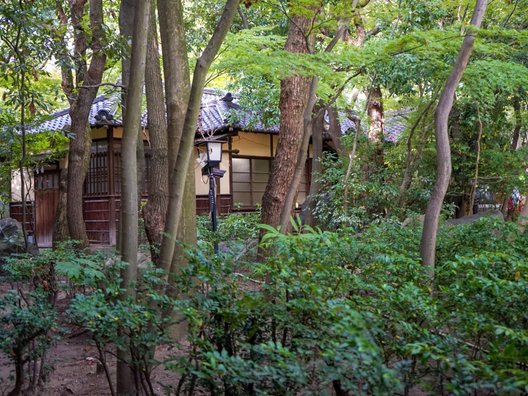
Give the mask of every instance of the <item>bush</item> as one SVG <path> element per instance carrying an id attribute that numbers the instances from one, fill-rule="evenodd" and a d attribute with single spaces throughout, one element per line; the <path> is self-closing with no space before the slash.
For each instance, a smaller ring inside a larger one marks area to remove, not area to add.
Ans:
<path id="1" fill-rule="evenodd" d="M 15 384 L 10 394 L 16 395 L 24 391 L 33 391 L 45 381 L 51 368 L 46 361 L 46 353 L 59 335 L 55 305 L 56 297 L 58 290 L 55 272 L 55 255 L 51 252 L 46 252 L 38 256 L 24 255 L 13 256 L 7 259 L 3 269 L 8 273 L 7 280 L 11 281 L 12 289 L 0 298 L 0 349 L 7 355 L 14 365 L 15 373 Z"/>
<path id="2" fill-rule="evenodd" d="M 211 221 L 209 216 L 198 216 L 198 240 L 201 248 L 212 253 L 214 243 L 218 243 L 224 252 L 229 252 L 236 256 L 255 255 L 259 230 L 258 225 L 260 221 L 260 211 L 256 211 L 249 213 L 234 213 L 218 218 L 218 228 L 217 232 L 213 232 L 211 228 Z"/>
<path id="3" fill-rule="evenodd" d="M 150 268 L 142 269 L 141 278 L 136 286 L 137 297 L 125 296 L 121 284 L 120 272 L 127 264 L 115 260 L 101 265 L 99 269 L 91 268 L 89 272 L 80 272 L 87 277 L 84 281 L 89 283 L 96 279 L 98 287 L 85 294 L 77 294 L 71 303 L 68 315 L 71 322 L 88 330 L 99 354 L 99 360 L 106 375 L 109 386 L 113 394 L 114 387 L 106 357 L 112 347 L 129 352 L 129 359 L 125 362 L 130 368 L 137 382 L 136 386 L 147 394 L 155 394 L 151 375 L 153 370 L 159 363 L 153 358 L 156 346 L 166 343 L 170 345 L 169 328 L 175 322 L 171 314 L 175 301 L 163 293 L 169 288 L 163 280 L 163 271 Z M 94 276 L 97 272 L 105 276 Z M 83 281 L 81 276 L 77 281 Z"/>
<path id="4" fill-rule="evenodd" d="M 479 221 L 472 225 L 440 229 L 436 282 L 432 285 L 420 262 L 418 249 L 420 230 L 401 227 L 397 222 L 386 222 L 369 226 L 356 235 L 306 229 L 296 235 L 284 235 L 272 230 L 264 237 L 266 256 L 265 262 L 242 264 L 226 255 L 209 260 L 199 251 L 193 256 L 189 268 L 178 280 L 185 299 L 178 303 L 190 326 L 190 353 L 174 360 L 171 367 L 182 375 L 176 394 L 200 389 L 213 394 L 329 394 L 333 391 L 337 394 L 409 394 L 414 391 L 460 395 L 483 392 L 496 394 L 528 392 L 527 362 L 528 286 L 526 281 L 528 250 L 525 238 L 508 224 Z"/>

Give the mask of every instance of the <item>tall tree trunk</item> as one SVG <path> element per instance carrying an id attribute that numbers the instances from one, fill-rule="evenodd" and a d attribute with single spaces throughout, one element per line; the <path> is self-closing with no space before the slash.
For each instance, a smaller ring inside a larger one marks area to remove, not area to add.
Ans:
<path id="1" fill-rule="evenodd" d="M 158 253 L 162 238 L 168 201 L 168 178 L 169 174 L 167 124 L 159 53 L 155 11 L 151 8 L 147 53 L 146 76 L 146 94 L 149 134 L 151 143 L 150 158 L 150 174 L 148 180 L 148 200 L 143 212 L 146 234 L 150 244 L 155 249 L 151 249 L 152 261 L 159 266 L 159 257 Z"/>
<path id="2" fill-rule="evenodd" d="M 452 108 L 456 89 L 467 66 L 473 47 L 475 36 L 472 31 L 467 31 L 462 44 L 459 54 L 441 95 L 435 113 L 435 125 L 437 160 L 437 178 L 425 213 L 424 224 L 420 248 L 422 263 L 427 269 L 430 278 L 434 279 L 436 241 L 439 219 L 443 201 L 449 184 L 451 173 L 451 155 L 448 131 L 448 124 L 449 114 Z M 471 25 L 480 27 L 487 7 L 487 0 L 477 0 L 471 21 Z"/>
<path id="3" fill-rule="evenodd" d="M 522 125 L 521 107 L 520 102 L 520 98 L 518 94 L 516 94 L 513 99 L 513 107 L 514 111 L 515 123 L 514 129 L 512 137 L 511 150 L 512 152 L 518 149 L 520 140 L 520 133 Z"/>
<path id="4" fill-rule="evenodd" d="M 166 105 L 168 116 L 168 170 L 173 171 L 180 148 L 191 87 L 188 61 L 186 40 L 183 21 L 183 7 L 180 0 L 158 1 L 158 8 L 159 12 L 165 77 Z M 193 169 L 187 171 L 183 196 L 184 204 L 181 211 L 181 226 L 176 239 L 181 242 L 173 255 L 171 267 L 184 266 L 186 262 L 184 250 L 181 245 L 196 245 L 196 204 L 194 170 L 193 164 L 195 159 L 191 156 L 188 167 Z M 165 218 L 160 226 L 165 227 Z M 168 209 L 165 208 L 164 218 Z M 169 177 L 169 173 L 167 173 L 167 184 Z"/>
<path id="5" fill-rule="evenodd" d="M 56 247 L 56 244 L 60 242 L 66 241 L 70 238 L 68 230 L 66 204 L 67 206 L 67 175 L 68 171 L 67 162 L 67 157 L 66 160 L 66 164 L 64 168 L 60 170 L 59 181 L 59 196 L 57 210 L 53 230 L 53 246 Z"/>
<path id="6" fill-rule="evenodd" d="M 510 151 L 513 152 L 519 147 L 520 141 L 520 133 L 522 126 L 522 121 L 521 110 L 520 99 L 517 92 L 513 99 L 513 105 L 515 121 L 514 131 L 513 131 L 511 144 Z M 508 217 L 508 203 L 511 196 L 511 191 L 505 191 L 503 201 L 501 207 L 501 211 L 506 219 Z M 520 223 L 523 220 L 519 220 Z"/>
<path id="7" fill-rule="evenodd" d="M 70 144 L 68 162 L 69 166 L 68 177 L 67 208 L 68 227 L 71 238 L 80 241 L 82 246 L 87 246 L 89 242 L 83 217 L 83 186 L 90 158 L 91 144 L 91 130 L 88 122 L 91 105 L 97 94 L 98 88 L 101 81 L 106 61 L 103 44 L 104 38 L 102 0 L 91 0 L 89 6 L 91 35 L 90 46 L 92 53 L 91 61 L 88 68 L 86 62 L 86 54 L 88 47 L 88 39 L 82 25 L 86 0 L 70 0 L 72 15 L 72 23 L 74 27 L 74 59 L 76 70 L 76 81 L 78 92 L 76 97 L 69 96 L 70 104 L 71 132 L 75 135 Z M 71 86 L 66 85 L 70 82 L 63 79 L 63 85 L 66 95 L 72 94 Z"/>
<path id="8" fill-rule="evenodd" d="M 370 141 L 376 144 L 383 143 L 384 139 L 384 112 L 381 89 L 379 85 L 374 85 L 371 89 L 369 95 L 367 107 L 367 111 L 369 119 L 369 128 L 368 137 Z"/>
<path id="9" fill-rule="evenodd" d="M 405 167 L 402 180 L 399 189 L 398 203 L 401 208 L 405 205 L 406 198 L 406 194 L 412 182 L 413 166 L 418 156 L 413 156 L 412 151 L 412 142 L 414 134 L 420 123 L 422 119 L 425 119 L 434 102 L 434 99 L 429 102 L 425 108 L 418 116 L 416 120 L 411 127 L 407 142 L 406 164 Z"/>
<path id="10" fill-rule="evenodd" d="M 160 266 L 168 273 L 171 269 L 180 222 L 183 204 L 185 188 L 188 172 L 189 164 L 191 160 L 195 134 L 207 72 L 226 36 L 236 14 L 240 0 L 227 0 L 223 13 L 218 22 L 214 32 L 205 49 L 195 65 L 191 89 L 178 153 L 174 167 L 169 169 L 171 170 L 169 188 L 170 196 L 163 239 L 160 254 Z M 185 51 L 185 47 L 180 50 Z"/>
<path id="11" fill-rule="evenodd" d="M 165 83 L 167 118 L 168 148 L 169 172 L 173 170 L 180 145 L 191 88 L 190 81 L 190 75 L 186 39 L 183 20 L 183 6 L 181 0 L 158 1 L 158 9 L 163 57 L 163 63 Z"/>
<path id="12" fill-rule="evenodd" d="M 60 171 L 59 190 L 59 195 L 57 211 L 54 224 L 53 237 L 53 244 L 70 239 L 67 216 L 67 195 L 68 187 L 67 185 L 68 177 L 67 173 L 68 169 L 68 155 L 65 160 L 65 167 Z M 71 68 L 67 66 L 69 63 L 69 55 L 65 45 L 61 52 L 56 55 L 61 61 L 61 86 L 71 106 L 74 100 L 73 89 L 73 74 Z M 58 20 L 61 28 L 57 30 L 57 40 L 65 44 L 65 38 L 68 27 L 68 17 L 61 2 L 57 2 L 57 8 L 56 8 Z"/>
<path id="13" fill-rule="evenodd" d="M 83 214 L 83 192 L 84 182 L 89 165 L 91 142 L 91 129 L 87 122 L 90 107 L 95 95 L 87 100 L 78 107 L 71 107 L 70 110 L 72 121 L 71 129 L 75 131 L 75 137 L 70 143 L 68 156 L 69 170 L 67 174 L 68 178 L 67 189 L 67 212 L 68 228 L 70 236 L 73 240 L 79 241 L 81 247 L 85 247 L 89 245 Z"/>
<path id="14" fill-rule="evenodd" d="M 135 284 L 137 280 L 138 225 L 138 194 L 137 171 L 138 167 L 136 154 L 138 140 L 138 136 L 141 132 L 141 102 L 144 83 L 147 46 L 148 25 L 150 9 L 150 0 L 138 1 L 134 22 L 130 75 L 124 119 L 124 129 L 122 143 L 122 168 L 121 191 L 121 227 L 120 244 L 122 261 L 129 264 L 122 272 L 122 287 L 125 291 L 124 298 L 128 297 L 135 298 Z M 117 377 L 117 394 L 122 395 L 131 395 L 137 392 L 130 367 L 130 361 L 131 357 L 128 350 L 118 350 Z"/>
<path id="15" fill-rule="evenodd" d="M 310 187 L 307 196 L 306 200 L 303 206 L 303 222 L 308 225 L 313 226 L 315 225 L 314 212 L 316 204 L 316 197 L 319 193 L 321 188 L 321 183 L 319 179 L 321 172 L 321 162 L 323 150 L 324 113 L 322 112 L 313 123 L 312 132 L 312 148 L 311 171 Z"/>
<path id="16" fill-rule="evenodd" d="M 131 65 L 130 54 L 134 25 L 134 19 L 136 12 L 136 6 L 137 0 L 120 0 L 119 23 L 120 34 L 125 40 L 128 45 L 127 51 L 121 59 L 121 82 L 124 88 L 122 92 L 122 104 L 124 109 L 126 105 L 126 96 L 129 84 L 130 76 L 130 69 Z"/>
<path id="17" fill-rule="evenodd" d="M 481 143 L 483 131 L 483 123 L 481 117 L 479 108 L 477 106 L 477 112 L 479 129 L 476 144 L 476 155 L 474 176 L 472 181 L 470 190 L 469 195 L 469 204 L 468 204 L 470 212 L 469 214 L 473 214 L 473 209 L 475 202 L 475 197 L 478 185 L 479 171 L 479 167 L 481 151 Z"/>
<path id="18" fill-rule="evenodd" d="M 130 78 L 131 54 L 131 48 L 133 36 L 134 24 L 134 20 L 136 13 L 136 6 L 139 0 L 120 0 L 119 20 L 118 18 L 120 34 L 126 44 L 126 48 L 121 59 L 121 82 L 122 86 L 121 97 L 121 101 L 122 113 L 124 114 L 126 110 L 127 102 L 126 104 Z M 122 223 L 118 222 L 119 229 L 116 231 L 118 234 L 116 250 L 121 251 L 121 231 Z"/>
<path id="19" fill-rule="evenodd" d="M 328 129 L 328 133 L 331 141 L 336 151 L 338 156 L 347 155 L 342 145 L 341 141 L 343 134 L 339 120 L 339 116 L 338 111 L 336 107 L 332 106 L 333 107 L 327 107 L 328 116 L 329 122 Z"/>
<path id="20" fill-rule="evenodd" d="M 314 128 L 314 122 L 318 119 L 323 123 L 324 109 L 320 108 L 318 112 L 314 115 L 314 109 L 317 99 L 317 90 L 319 81 L 319 77 L 312 77 L 310 83 L 307 102 L 303 114 L 303 125 L 304 131 L 298 153 L 292 181 L 288 189 L 280 215 L 280 225 L 283 232 L 287 232 L 289 225 L 289 221 L 293 207 L 293 201 L 297 195 L 301 179 L 304 173 L 308 153 L 310 138 L 313 134 Z M 345 33 L 345 27 L 341 26 L 334 37 L 325 49 L 325 52 L 330 52 Z M 313 46 L 311 42 L 314 37 L 307 37 L 308 45 Z M 322 134 L 322 129 L 316 131 Z"/>
<path id="21" fill-rule="evenodd" d="M 289 185 L 280 216 L 280 224 L 282 232 L 287 233 L 290 223 L 290 219 L 294 200 L 297 194 L 301 179 L 304 174 L 305 166 L 308 154 L 310 138 L 312 136 L 314 120 L 311 118 L 316 100 L 316 93 L 318 82 L 318 77 L 313 77 L 310 85 L 310 89 L 308 99 L 304 113 L 304 118 L 303 123 L 304 127 L 304 131 L 298 151 L 292 180 Z M 321 109 L 321 114 L 325 114 L 324 113 Z"/>
<path id="22" fill-rule="evenodd" d="M 304 114 L 308 100 L 311 78 L 295 75 L 281 81 L 280 106 L 280 129 L 278 143 L 269 178 L 263 197 L 261 221 L 266 224 L 277 226 L 280 222 L 280 216 L 283 209 L 288 189 L 293 180 L 295 168 L 304 130 Z M 309 53 L 310 49 L 307 45 L 307 36 L 311 26 L 311 20 L 303 16 L 295 15 L 290 20 L 287 40 L 285 48 L 288 52 L 299 53 Z"/>
<path id="23" fill-rule="evenodd" d="M 348 208 L 348 201 L 349 181 L 352 174 L 353 166 L 357 148 L 358 138 L 361 133 L 361 123 L 359 117 L 355 117 L 354 119 L 356 127 L 353 143 L 352 149 L 349 155 L 349 160 L 347 168 L 343 182 L 344 187 L 343 198 L 343 212 L 347 214 Z"/>

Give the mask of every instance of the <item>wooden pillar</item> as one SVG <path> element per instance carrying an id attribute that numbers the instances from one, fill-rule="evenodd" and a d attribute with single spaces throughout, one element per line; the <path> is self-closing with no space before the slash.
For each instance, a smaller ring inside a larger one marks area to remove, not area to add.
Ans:
<path id="1" fill-rule="evenodd" d="M 108 178 L 109 208 L 108 228 L 109 234 L 109 244 L 114 247 L 117 243 L 116 216 L 115 181 L 114 146 L 114 135 L 113 137 L 114 130 L 113 126 L 108 126 L 107 131 L 107 139 L 108 145 L 107 149 L 108 169 Z"/>
<path id="2" fill-rule="evenodd" d="M 234 203 L 233 200 L 233 181 L 232 172 L 233 166 L 232 139 L 233 135 L 228 136 L 228 153 L 229 171 L 228 169 L 229 175 L 229 205 L 227 213 L 229 213 L 232 211 Z"/>

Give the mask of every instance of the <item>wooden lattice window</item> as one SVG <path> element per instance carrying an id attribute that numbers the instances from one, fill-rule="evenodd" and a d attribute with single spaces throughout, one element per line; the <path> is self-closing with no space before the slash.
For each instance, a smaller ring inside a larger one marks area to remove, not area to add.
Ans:
<path id="1" fill-rule="evenodd" d="M 59 187 L 59 171 L 55 170 L 46 170 L 44 171 L 35 172 L 34 180 L 35 186 L 35 190 L 58 189 Z"/>
<path id="2" fill-rule="evenodd" d="M 257 205 L 262 203 L 262 199 L 270 174 L 272 158 L 266 158 L 234 157 L 232 160 L 232 190 L 233 204 L 234 208 L 247 209 L 254 209 Z M 305 173 L 301 180 L 295 203 L 298 208 L 306 198 L 308 188 L 306 168 Z"/>
<path id="3" fill-rule="evenodd" d="M 85 195 L 92 196 L 109 195 L 108 166 L 108 160 L 107 141 L 94 141 L 92 145 L 92 150 L 87 174 L 85 182 Z"/>
<path id="4" fill-rule="evenodd" d="M 242 209 L 251 209 L 262 202 L 262 197 L 264 193 L 269 176 L 271 160 L 270 158 L 241 158 L 237 157 L 232 159 L 232 191 L 234 208 L 239 207 Z"/>

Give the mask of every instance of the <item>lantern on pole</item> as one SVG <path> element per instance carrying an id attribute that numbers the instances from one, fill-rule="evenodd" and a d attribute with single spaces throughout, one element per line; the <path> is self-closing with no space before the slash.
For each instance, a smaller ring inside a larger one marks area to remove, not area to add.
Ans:
<path id="1" fill-rule="evenodd" d="M 210 139 L 204 139 L 196 141 L 195 146 L 205 146 L 206 150 L 206 155 L 201 154 L 200 160 L 203 170 L 205 170 L 209 178 L 209 200 L 212 228 L 212 230 L 215 234 L 217 230 L 216 195 L 215 191 L 216 183 L 216 177 L 221 178 L 225 172 L 225 171 L 218 169 L 222 159 L 222 145 L 225 141 Z M 216 255 L 218 252 L 218 243 L 214 242 L 214 251 Z"/>

